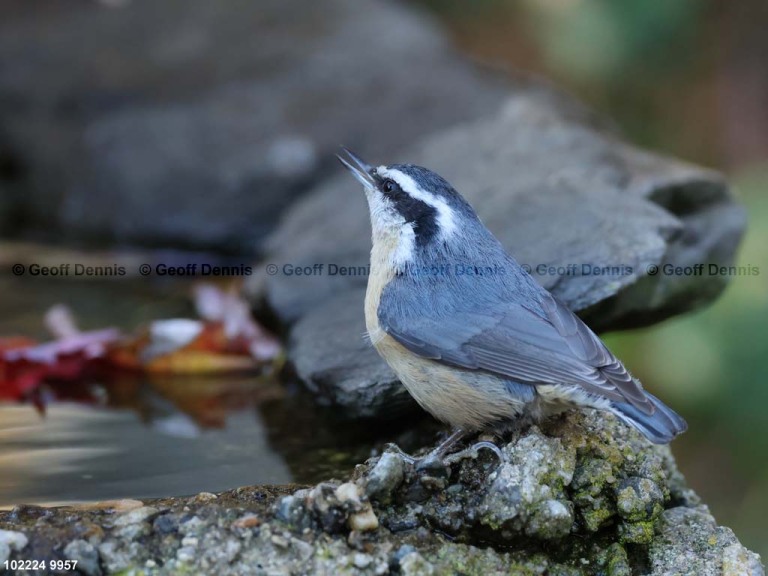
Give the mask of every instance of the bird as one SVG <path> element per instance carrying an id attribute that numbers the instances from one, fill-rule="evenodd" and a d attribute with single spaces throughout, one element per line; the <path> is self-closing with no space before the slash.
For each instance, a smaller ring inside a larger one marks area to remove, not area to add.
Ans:
<path id="1" fill-rule="evenodd" d="M 336 157 L 363 186 L 369 207 L 372 235 L 370 268 L 364 306 L 367 334 L 378 353 L 392 369 L 418 405 L 455 430 L 435 452 L 443 455 L 457 442 L 470 434 L 496 430 L 514 421 L 527 418 L 535 422 L 573 408 L 591 408 L 609 412 L 656 444 L 666 444 L 688 428 L 683 418 L 642 387 L 604 343 L 574 312 L 533 278 L 507 251 L 483 223 L 471 205 L 443 177 L 419 165 L 407 164 L 372 166 L 344 147 Z"/>

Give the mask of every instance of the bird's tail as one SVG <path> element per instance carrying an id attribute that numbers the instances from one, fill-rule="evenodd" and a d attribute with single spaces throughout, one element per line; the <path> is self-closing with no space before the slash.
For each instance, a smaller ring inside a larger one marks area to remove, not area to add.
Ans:
<path id="1" fill-rule="evenodd" d="M 646 392 L 647 396 L 656 408 L 653 414 L 649 415 L 645 414 L 629 403 L 611 402 L 612 412 L 624 422 L 634 427 L 653 443 L 658 444 L 665 444 L 670 442 L 673 438 L 687 429 L 687 424 L 684 419 L 654 396 Z"/>

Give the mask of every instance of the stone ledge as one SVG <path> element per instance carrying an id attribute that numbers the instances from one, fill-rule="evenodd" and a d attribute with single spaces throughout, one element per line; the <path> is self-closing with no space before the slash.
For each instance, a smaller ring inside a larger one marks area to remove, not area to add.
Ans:
<path id="1" fill-rule="evenodd" d="M 503 447 L 504 463 L 486 451 L 448 467 L 434 466 L 418 473 L 390 451 L 357 467 L 351 478 L 325 482 L 313 487 L 247 487 L 223 493 L 145 501 L 126 501 L 67 508 L 20 507 L 0 514 L 0 537 L 0 553 L 12 559 L 75 559 L 84 574 L 363 574 L 500 574 L 504 573 L 614 576 L 688 574 L 700 576 L 764 576 L 759 556 L 744 548 L 728 528 L 720 527 L 692 491 L 686 487 L 668 448 L 652 445 L 613 418 L 591 411 L 569 414 L 513 435 Z"/>

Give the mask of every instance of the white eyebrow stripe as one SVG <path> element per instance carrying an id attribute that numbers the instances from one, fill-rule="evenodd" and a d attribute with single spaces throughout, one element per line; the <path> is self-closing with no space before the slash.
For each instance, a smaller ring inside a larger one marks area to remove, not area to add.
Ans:
<path id="1" fill-rule="evenodd" d="M 417 184 L 410 176 L 396 169 L 391 169 L 384 166 L 381 166 L 376 169 L 377 174 L 385 178 L 389 178 L 396 182 L 405 192 L 415 199 L 419 200 L 436 209 L 438 217 L 441 233 L 444 238 L 451 236 L 456 232 L 457 226 L 453 210 L 444 199 L 423 190 Z"/>

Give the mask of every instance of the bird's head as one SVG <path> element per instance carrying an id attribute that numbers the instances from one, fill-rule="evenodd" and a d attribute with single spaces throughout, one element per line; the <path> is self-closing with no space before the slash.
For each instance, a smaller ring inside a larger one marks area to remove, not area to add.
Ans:
<path id="1" fill-rule="evenodd" d="M 341 162 L 364 187 L 369 205 L 374 242 L 379 238 L 395 239 L 398 243 L 397 249 L 401 263 L 407 263 L 414 260 L 415 251 L 429 252 L 462 241 L 462 232 L 479 224 L 475 212 L 462 196 L 441 176 L 425 168 L 410 164 L 396 164 L 373 167 L 345 148 L 338 157 Z"/>

